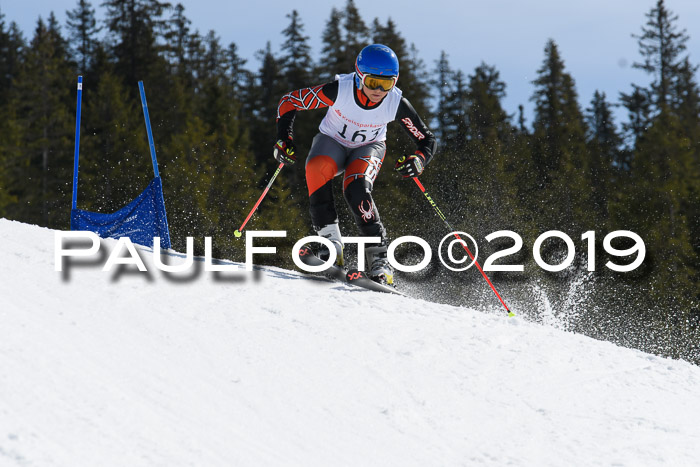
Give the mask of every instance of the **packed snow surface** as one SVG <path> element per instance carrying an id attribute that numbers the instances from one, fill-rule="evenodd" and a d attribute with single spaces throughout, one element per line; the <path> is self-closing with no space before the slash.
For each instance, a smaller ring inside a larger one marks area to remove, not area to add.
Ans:
<path id="1" fill-rule="evenodd" d="M 631 350 L 552 328 L 484 311 L 361 290 L 277 268 L 259 268 L 257 272 L 215 273 L 203 271 L 169 275 L 155 269 L 150 249 L 139 247 L 138 252 L 150 272 L 139 272 L 133 265 L 103 273 L 102 267 L 116 240 L 102 240 L 100 252 L 85 264 L 65 263 L 63 272 L 55 271 L 55 231 L 2 219 L 0 225 L 0 466 L 457 466 L 490 465 L 560 466 L 564 465 L 683 466 L 700 465 L 700 367 Z M 185 255 L 170 253 L 175 265 Z"/>

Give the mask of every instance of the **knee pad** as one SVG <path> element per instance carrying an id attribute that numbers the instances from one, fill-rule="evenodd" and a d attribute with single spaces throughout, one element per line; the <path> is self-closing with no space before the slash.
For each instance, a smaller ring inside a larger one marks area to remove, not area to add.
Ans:
<path id="1" fill-rule="evenodd" d="M 347 203 L 355 219 L 356 224 L 363 236 L 377 236 L 383 239 L 386 237 L 385 229 L 380 219 L 378 211 L 371 195 L 372 184 L 364 178 L 357 178 L 349 183 L 343 192 Z"/>
<path id="2" fill-rule="evenodd" d="M 310 160 L 306 165 L 305 171 L 308 190 L 310 196 L 324 186 L 336 176 L 338 169 L 336 162 L 329 156 L 323 155 L 317 155 Z"/>
<path id="3" fill-rule="evenodd" d="M 382 165 L 382 159 L 374 157 L 361 157 L 350 162 L 345 170 L 345 173 L 343 183 L 343 188 L 346 189 L 352 183 L 360 179 L 364 179 L 370 184 L 370 189 L 380 170 Z"/>

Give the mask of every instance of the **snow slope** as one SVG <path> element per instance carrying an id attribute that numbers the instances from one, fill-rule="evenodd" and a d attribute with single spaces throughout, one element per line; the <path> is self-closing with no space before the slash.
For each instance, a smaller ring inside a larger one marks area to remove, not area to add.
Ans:
<path id="1" fill-rule="evenodd" d="M 552 465 L 690 466 L 700 464 L 700 368 L 500 315 L 354 289 L 275 268 L 263 268 L 256 274 L 203 272 L 179 279 L 158 271 L 107 273 L 98 264 L 69 267 L 67 274 L 54 271 L 54 231 L 2 219 L 0 227 L 0 466 L 371 466 Z M 151 254 L 143 248 L 141 258 L 152 267 Z M 115 240 L 104 240 L 103 249 L 115 246 Z"/>

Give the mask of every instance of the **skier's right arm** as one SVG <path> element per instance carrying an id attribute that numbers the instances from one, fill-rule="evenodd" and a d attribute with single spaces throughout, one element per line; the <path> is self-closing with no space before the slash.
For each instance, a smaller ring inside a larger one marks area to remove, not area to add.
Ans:
<path id="1" fill-rule="evenodd" d="M 275 145 L 274 152 L 275 159 L 287 165 L 292 165 L 296 159 L 295 153 L 296 149 L 293 140 L 293 127 L 294 119 L 298 110 L 304 110 L 324 108 L 332 106 L 337 98 L 338 90 L 338 80 L 324 84 L 309 88 L 304 88 L 293 91 L 286 94 L 282 97 L 279 103 L 277 113 L 277 134 L 278 140 Z"/>

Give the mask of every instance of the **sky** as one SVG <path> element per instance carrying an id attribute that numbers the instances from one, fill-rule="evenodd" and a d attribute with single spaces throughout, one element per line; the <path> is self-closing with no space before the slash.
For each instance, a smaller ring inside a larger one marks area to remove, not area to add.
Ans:
<path id="1" fill-rule="evenodd" d="M 473 0 L 389 1 L 381 4 L 368 0 L 354 0 L 368 26 L 377 17 L 383 24 L 391 17 L 404 38 L 415 46 L 427 69 L 432 70 L 442 50 L 447 53 L 452 67 L 470 75 L 482 61 L 496 67 L 507 87 L 503 104 L 507 112 L 516 114 L 519 103 L 525 106 L 527 123 L 531 123 L 533 105 L 530 99 L 534 90 L 532 83 L 543 60 L 546 41 L 551 37 L 558 44 L 566 69 L 574 77 L 582 109 L 588 107 L 595 90 L 603 91 L 610 102 L 617 104 L 620 92 L 630 92 L 632 83 L 646 85 L 650 78 L 642 71 L 631 67 L 633 63 L 640 60 L 637 42 L 631 34 L 639 34 L 646 21 L 645 14 L 652 9 L 657 0 L 595 0 L 579 1 L 543 0 L 527 2 L 520 0 Z M 270 41 L 274 52 L 278 52 L 283 39 L 281 32 L 288 24 L 287 16 L 294 8 L 298 11 L 310 40 L 314 59 L 319 59 L 321 35 L 333 7 L 343 10 L 347 0 L 305 0 L 301 2 L 274 0 L 253 3 L 225 0 L 181 0 L 192 29 L 205 33 L 214 29 L 225 46 L 234 41 L 251 69 L 257 69 L 256 51 L 262 49 Z M 16 21 L 29 37 L 38 17 L 47 17 L 53 10 L 61 24 L 65 24 L 65 11 L 75 8 L 78 0 L 0 0 L 0 12 L 5 13 L 5 22 Z M 666 0 L 666 7 L 680 17 L 676 24 L 689 34 L 688 51 L 692 63 L 700 65 L 700 30 L 695 25 L 700 24 L 700 2 L 696 0 Z M 93 0 L 93 5 L 101 18 L 100 0 Z M 619 109 L 616 113 L 618 125 L 625 114 Z"/>

